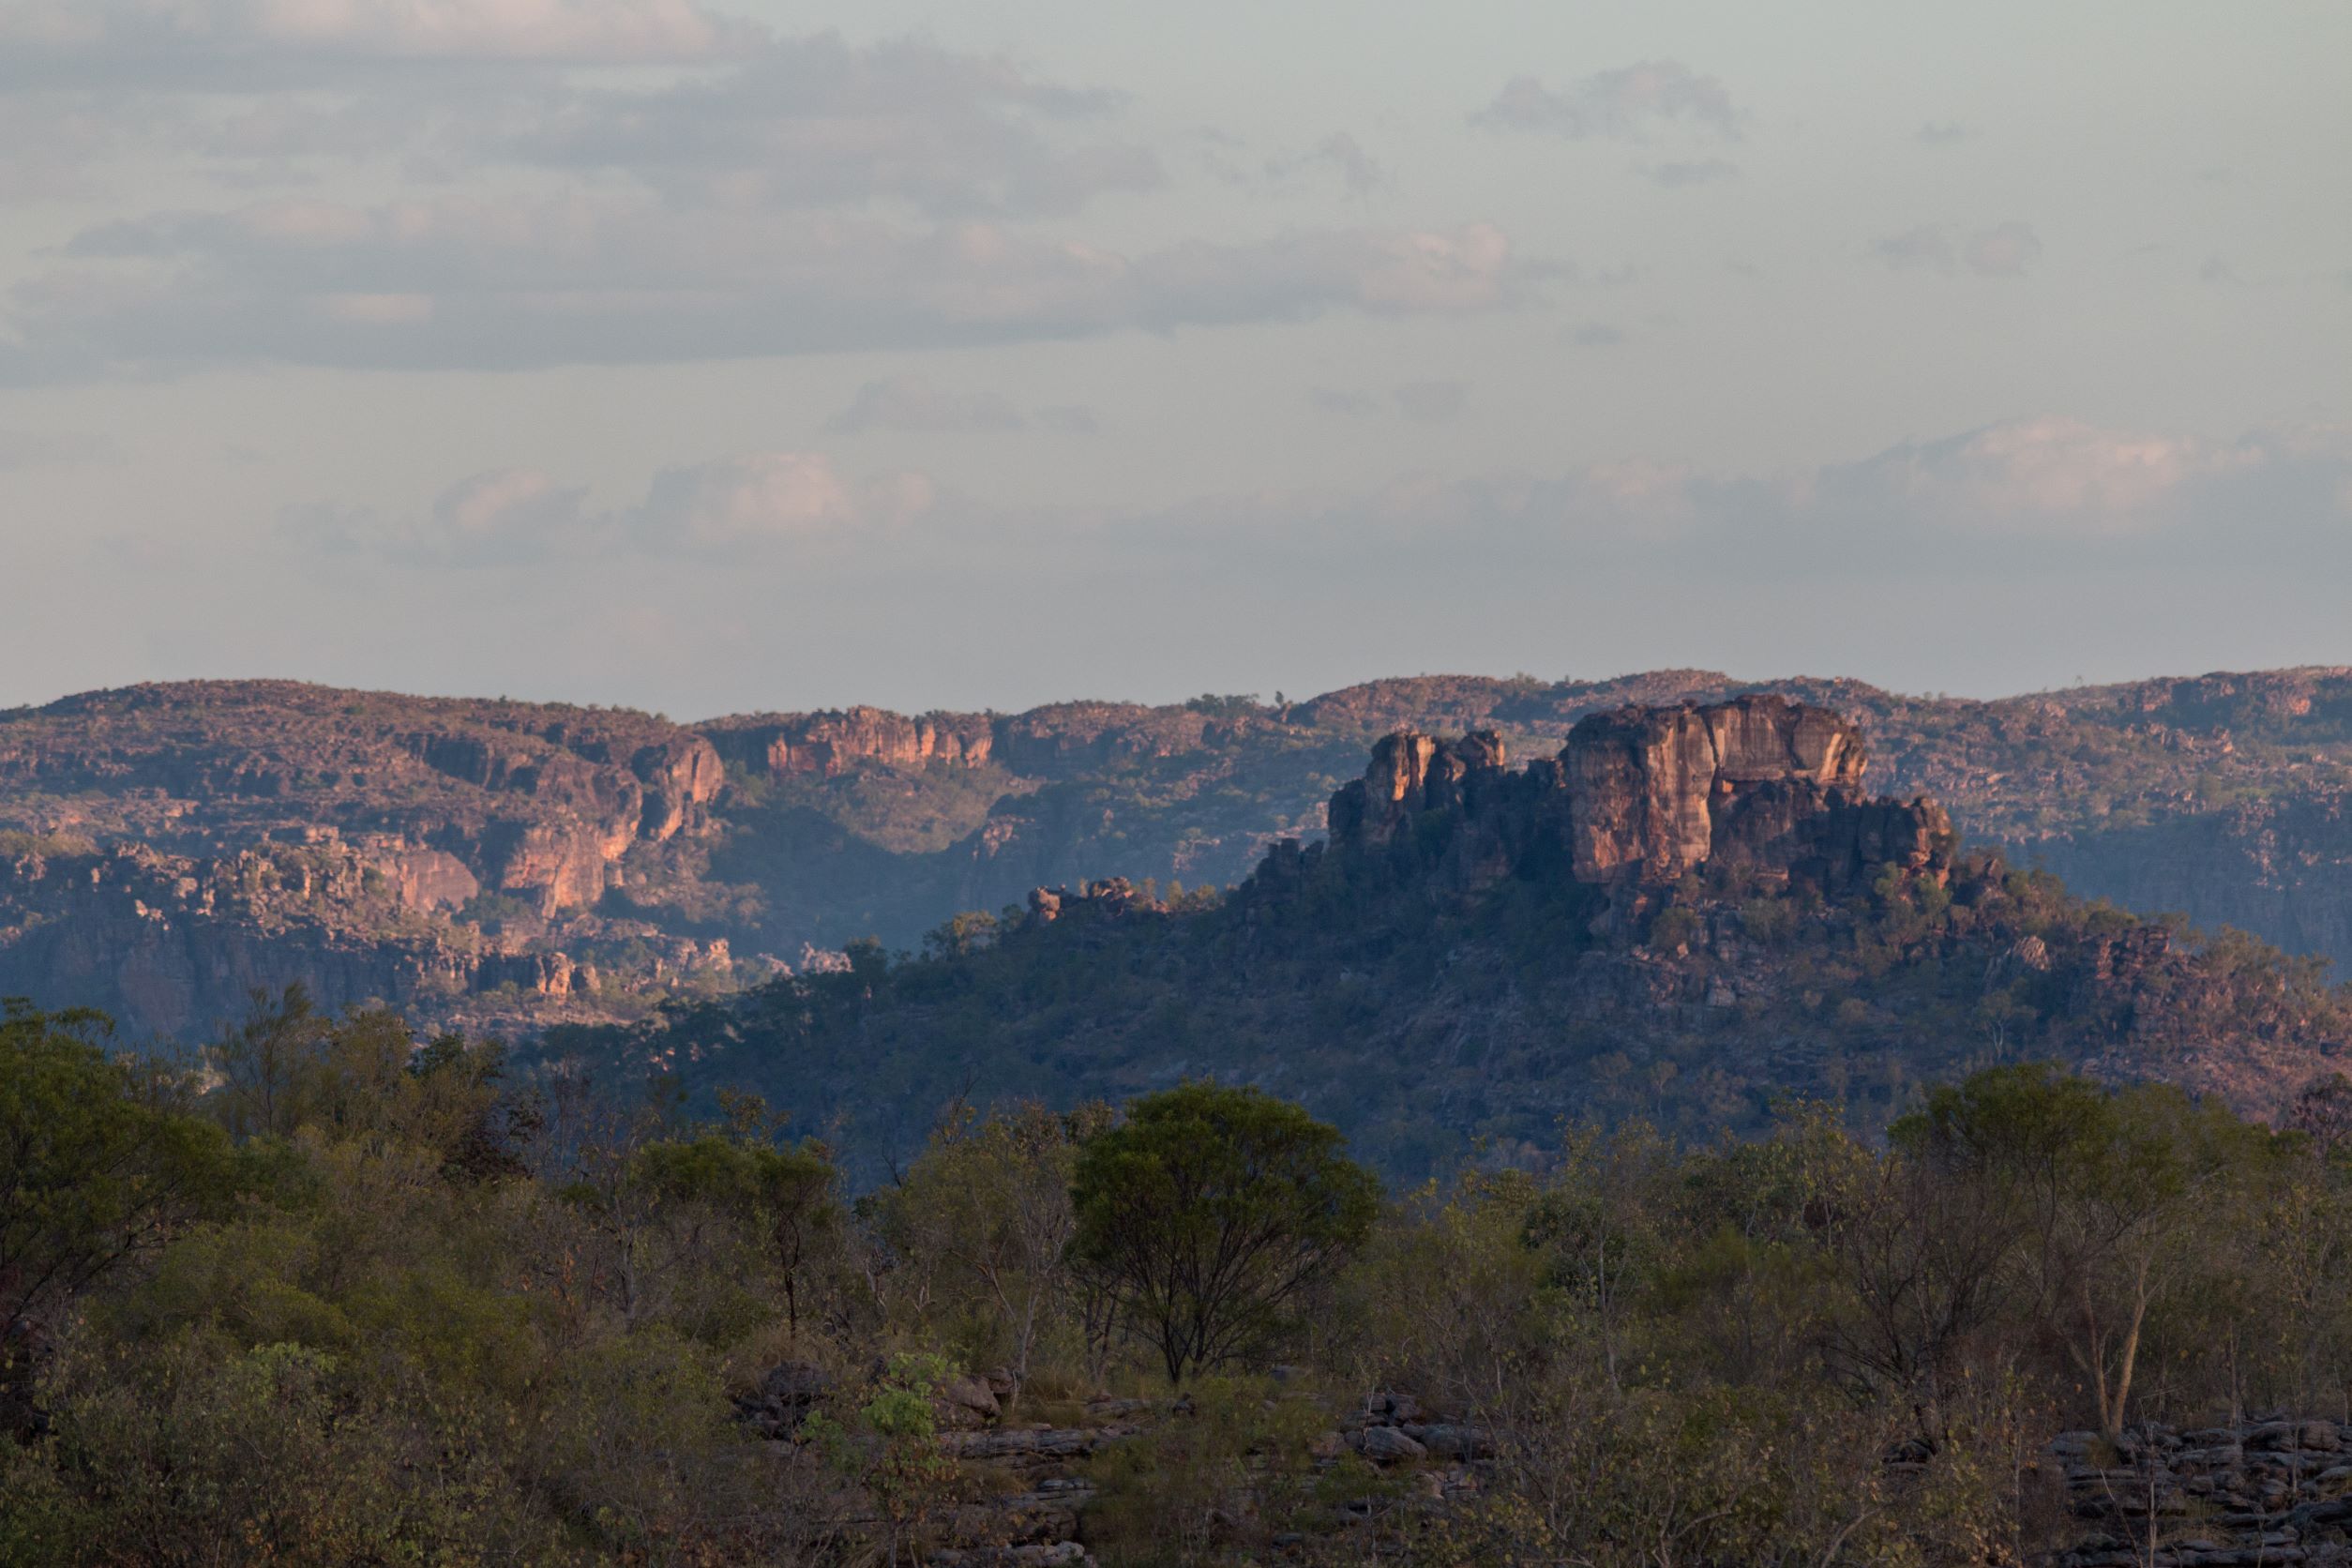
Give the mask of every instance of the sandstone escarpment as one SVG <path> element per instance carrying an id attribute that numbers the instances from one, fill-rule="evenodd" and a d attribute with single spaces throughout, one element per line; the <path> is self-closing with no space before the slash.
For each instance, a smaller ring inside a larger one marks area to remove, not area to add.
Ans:
<path id="1" fill-rule="evenodd" d="M 1768 695 L 1747 695 L 1721 704 L 1627 708 L 1585 718 L 1571 731 L 1558 756 L 1509 772 L 1503 740 L 1489 731 L 1448 742 L 1406 730 L 1377 742 L 1364 777 L 1342 787 L 1330 805 L 1331 842 L 1337 852 L 1365 852 L 1410 836 L 1417 850 L 1449 857 L 1460 876 L 1485 882 L 1542 849 L 1563 850 L 1575 881 L 1603 886 L 1664 886 L 1711 862 L 1733 864 L 1836 889 L 1860 884 L 1885 865 L 1939 879 L 1949 867 L 1954 837 L 1947 813 L 1931 800 L 1869 799 L 1861 788 L 1867 755 L 1857 725 L 1834 713 Z"/>
<path id="2" fill-rule="evenodd" d="M 727 942 L 673 938 L 637 922 L 583 920 L 565 928 L 569 954 L 546 936 L 488 935 L 473 927 L 425 917 L 421 910 L 478 884 L 448 855 L 323 837 L 303 845 L 270 845 L 213 857 L 174 856 L 143 844 L 0 846 L 0 994 L 101 1008 L 134 1036 L 203 1033 L 244 1013 L 253 990 L 275 991 L 298 982 L 327 1010 L 371 1003 L 395 1005 L 428 1022 L 505 1020 L 516 1009 L 556 1019 L 681 981 L 721 983 L 733 970 Z M 407 880 L 385 873 L 386 864 L 408 867 Z"/>
<path id="3" fill-rule="evenodd" d="M 993 724 L 986 715 L 928 714 L 912 717 L 861 705 L 841 711 L 721 720 L 707 729 L 711 739 L 727 761 L 773 777 L 837 777 L 862 763 L 917 770 L 936 762 L 977 768 L 988 762 L 994 746 Z"/>
<path id="4" fill-rule="evenodd" d="M 1107 766 L 1153 761 L 1214 751 L 1230 745 L 1243 717 L 1211 714 L 1191 706 L 1156 708 L 1136 703 L 1074 702 L 1053 704 L 1013 715 L 935 712 L 912 716 L 867 706 L 806 714 L 740 716 L 713 721 L 701 728 L 726 760 L 756 775 L 776 779 L 835 779 L 867 767 L 918 772 L 935 764 L 973 769 L 994 766 L 1015 775 L 1041 780 L 1062 780 Z"/>

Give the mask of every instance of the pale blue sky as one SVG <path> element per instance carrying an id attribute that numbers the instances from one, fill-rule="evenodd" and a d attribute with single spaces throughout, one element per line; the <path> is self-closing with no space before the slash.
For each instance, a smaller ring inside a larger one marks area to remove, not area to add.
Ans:
<path id="1" fill-rule="evenodd" d="M 0 0 L 0 705 L 137 679 L 271 673 L 381 686 L 634 702 L 680 714 L 846 703 L 1014 706 L 1062 696 L 1316 689 L 1380 674 L 1445 669 L 1597 674 L 1671 662 L 1980 692 L 2226 666 L 2352 659 L 2352 9 L 2340 5 L 1457 5 L 737 4 L 686 0 Z"/>

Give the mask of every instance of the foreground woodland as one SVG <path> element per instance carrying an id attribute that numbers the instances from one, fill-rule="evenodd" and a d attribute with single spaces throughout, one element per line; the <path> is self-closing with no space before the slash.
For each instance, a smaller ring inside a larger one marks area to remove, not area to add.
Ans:
<path id="1" fill-rule="evenodd" d="M 0 1029 L 0 1563 L 51 1564 L 1164 1562 L 1744 1564 L 2239 1561 L 2181 1544 L 2255 1529 L 2270 1561 L 2329 1561 L 2352 1470 L 2320 1468 L 2352 1412 L 2352 1083 L 2321 1079 L 2272 1128 L 2165 1085 L 2109 1086 L 2028 1063 L 1914 1093 L 1883 1138 L 1858 1134 L 1836 1104 L 1794 1101 L 1748 1139 L 1670 1138 L 1639 1119 L 1558 1128 L 1543 1158 L 1386 1190 L 1308 1113 L 1259 1092 L 1193 1081 L 1114 1107 L 947 1103 L 920 1150 L 853 1191 L 834 1151 L 740 1094 L 698 1114 L 672 1091 L 514 1068 L 493 1044 L 413 1035 L 391 1013 L 323 1015 L 291 991 L 186 1063 L 121 1055 L 102 1018 L 11 1008 Z M 2194 1438 L 2218 1455 L 2204 1484 L 2135 1507 L 2133 1477 L 2186 1474 Z"/>

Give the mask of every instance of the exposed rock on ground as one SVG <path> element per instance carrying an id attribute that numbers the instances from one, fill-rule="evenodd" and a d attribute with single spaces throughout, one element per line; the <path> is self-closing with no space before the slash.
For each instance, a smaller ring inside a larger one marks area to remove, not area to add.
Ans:
<path id="1" fill-rule="evenodd" d="M 2277 1416 L 2239 1425 L 2188 1430 L 2152 1424 L 2129 1430 L 2112 1446 L 2088 1431 L 2065 1434 L 2051 1446 L 2051 1456 L 2062 1474 L 2068 1509 L 2083 1525 L 2083 1538 L 2055 1560 L 2058 1568 L 2269 1568 L 2276 1564 L 2352 1564 L 2352 1431 L 2336 1422 Z"/>

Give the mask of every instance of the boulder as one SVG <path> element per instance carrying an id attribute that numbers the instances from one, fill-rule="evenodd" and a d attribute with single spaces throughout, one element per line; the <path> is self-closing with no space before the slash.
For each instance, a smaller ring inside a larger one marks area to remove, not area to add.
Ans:
<path id="1" fill-rule="evenodd" d="M 1376 1464 L 1385 1465 L 1425 1457 L 1429 1450 L 1400 1428 L 1394 1426 L 1368 1426 L 1356 1437 L 1355 1445 L 1366 1459 Z"/>
<path id="2" fill-rule="evenodd" d="M 779 1440 L 795 1436 L 807 1417 L 837 1386 L 837 1379 L 822 1369 L 807 1363 L 787 1362 L 771 1368 L 763 1375 L 756 1394 L 735 1400 L 741 1418 L 762 1436 Z"/>
<path id="3" fill-rule="evenodd" d="M 996 1421 L 1003 1412 L 997 1395 L 985 1379 L 968 1376 L 957 1376 L 947 1380 L 939 1390 L 937 1401 L 950 1425 L 974 1425 Z"/>

